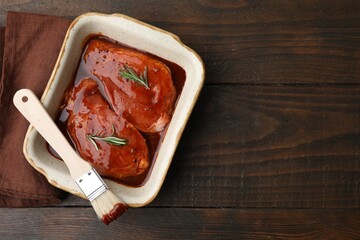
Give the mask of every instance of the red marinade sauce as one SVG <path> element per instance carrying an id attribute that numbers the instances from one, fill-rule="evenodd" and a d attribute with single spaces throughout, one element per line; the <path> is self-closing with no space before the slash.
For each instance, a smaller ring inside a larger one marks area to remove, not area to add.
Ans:
<path id="1" fill-rule="evenodd" d="M 125 212 L 128 208 L 127 206 L 121 203 L 119 203 L 114 206 L 114 207 L 110 212 L 102 217 L 102 222 L 107 225 L 111 223 L 111 222 L 115 220 Z"/>
<path id="2" fill-rule="evenodd" d="M 152 58 L 160 61 L 166 65 L 170 69 L 173 82 L 176 92 L 176 97 L 174 109 L 175 109 L 178 98 L 182 91 L 186 77 L 185 69 L 174 63 L 149 53 L 133 48 L 101 35 L 92 35 L 84 43 L 83 53 L 73 78 L 68 88 L 69 89 L 77 85 L 79 81 L 87 77 L 94 78 L 85 70 L 84 55 L 90 41 L 96 39 L 100 39 L 113 45 L 132 50 L 138 51 Z M 161 143 L 166 132 L 167 128 L 161 132 L 155 133 L 147 133 L 141 132 L 146 141 L 149 151 L 150 167 L 148 171 L 139 176 L 126 179 L 118 180 L 112 179 L 122 184 L 133 187 L 141 187 L 146 181 L 156 158 L 160 143 Z M 68 112 L 64 109 L 65 103 L 59 108 L 59 113 L 55 121 L 57 125 L 73 146 L 76 149 L 68 133 L 67 128 Z M 60 159 L 57 153 L 47 144 L 48 151 L 56 158 Z M 108 99 L 104 91 L 103 87 L 99 87 L 99 89 L 105 99 Z"/>

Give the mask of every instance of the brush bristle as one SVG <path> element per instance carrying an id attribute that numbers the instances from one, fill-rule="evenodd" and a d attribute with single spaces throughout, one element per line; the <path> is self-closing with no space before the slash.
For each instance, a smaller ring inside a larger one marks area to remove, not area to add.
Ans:
<path id="1" fill-rule="evenodd" d="M 124 213 L 127 209 L 127 207 L 125 203 L 116 196 L 109 190 L 106 190 L 106 191 L 94 200 L 91 203 L 99 219 L 103 221 L 106 224 L 108 224 Z"/>

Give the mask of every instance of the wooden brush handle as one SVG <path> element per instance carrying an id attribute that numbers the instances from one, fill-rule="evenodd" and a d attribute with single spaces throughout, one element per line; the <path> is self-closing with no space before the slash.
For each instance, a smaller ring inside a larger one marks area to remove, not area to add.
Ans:
<path id="1" fill-rule="evenodd" d="M 41 103 L 34 93 L 28 89 L 22 89 L 17 91 L 13 99 L 14 104 L 17 108 L 22 114 L 33 126 L 44 138 L 51 146 L 60 156 L 66 164 L 69 169 L 72 178 L 76 180 L 80 178 L 83 174 L 91 170 L 91 165 L 80 157 L 71 146 L 60 130 L 58 128 Z"/>

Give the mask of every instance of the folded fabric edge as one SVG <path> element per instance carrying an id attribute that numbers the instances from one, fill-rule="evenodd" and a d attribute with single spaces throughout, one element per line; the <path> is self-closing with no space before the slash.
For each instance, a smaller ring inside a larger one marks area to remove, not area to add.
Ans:
<path id="1" fill-rule="evenodd" d="M 61 202 L 61 200 L 57 198 L 41 198 L 37 199 L 19 198 L 12 196 L 2 195 L 0 192 L 0 207 L 7 207 L 11 208 L 18 207 L 16 208 L 33 207 L 44 207 L 57 204 Z"/>

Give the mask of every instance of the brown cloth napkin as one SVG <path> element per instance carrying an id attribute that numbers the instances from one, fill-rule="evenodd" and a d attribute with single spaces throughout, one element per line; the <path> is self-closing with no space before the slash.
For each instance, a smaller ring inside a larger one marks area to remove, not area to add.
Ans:
<path id="1" fill-rule="evenodd" d="M 24 157 L 22 149 L 24 137 L 29 124 L 16 109 L 12 102 L 12 97 L 17 90 L 23 88 L 28 88 L 34 91 L 37 96 L 40 97 L 50 76 L 60 50 L 67 29 L 70 23 L 68 20 L 59 17 L 22 13 L 9 12 L 7 18 L 5 33 L 3 27 L 0 31 L 0 55 L 3 59 L 2 74 L 0 85 L 0 207 L 18 207 L 43 206 L 59 202 L 65 193 L 53 187 L 47 182 L 46 178 L 31 167 Z"/>

